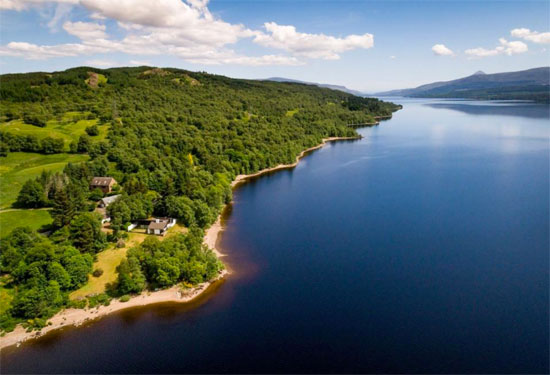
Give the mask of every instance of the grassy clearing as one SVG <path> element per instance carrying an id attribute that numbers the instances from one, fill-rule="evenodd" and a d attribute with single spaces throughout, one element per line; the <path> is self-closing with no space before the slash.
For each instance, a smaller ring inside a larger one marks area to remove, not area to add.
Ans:
<path id="1" fill-rule="evenodd" d="M 34 210 L 29 209 L 25 210 L 18 210 L 0 211 L 0 238 L 2 238 L 10 233 L 14 228 L 22 226 L 28 226 L 34 230 L 38 229 L 44 225 L 52 223 L 52 220 L 48 210 Z"/>
<path id="2" fill-rule="evenodd" d="M 45 155 L 33 153 L 14 152 L 8 154 L 8 156 L 0 159 L 0 208 L 5 208 L 11 206 L 16 200 L 18 193 L 25 181 L 39 176 L 43 170 L 47 171 L 56 172 L 62 171 L 66 164 L 70 162 L 75 163 L 85 161 L 88 157 L 87 155 L 75 154 L 57 154 Z"/>
<path id="3" fill-rule="evenodd" d="M 149 236 L 139 231 L 132 231 L 129 235 L 125 248 L 116 248 L 113 244 L 106 250 L 97 255 L 97 261 L 93 264 L 93 269 L 103 269 L 103 274 L 99 277 L 89 276 L 88 283 L 81 288 L 71 293 L 70 298 L 74 300 L 84 298 L 89 295 L 98 294 L 105 292 L 107 284 L 115 282 L 117 278 L 116 268 L 125 257 L 128 250 L 145 240 Z M 166 237 L 157 237 L 161 240 L 169 236 L 179 233 L 186 233 L 188 229 L 178 224 L 170 230 Z"/>
<path id="4" fill-rule="evenodd" d="M 97 261 L 93 264 L 93 269 L 103 269 L 103 274 L 99 277 L 89 276 L 88 283 L 81 288 L 71 293 L 70 298 L 73 299 L 80 299 L 90 295 L 104 293 L 107 284 L 115 282 L 117 278 L 116 268 L 125 257 L 128 250 L 140 243 L 148 236 L 140 233 L 129 233 L 129 237 L 126 242 L 126 246 L 122 248 L 116 248 L 116 246 L 112 245 L 106 250 L 101 252 L 97 255 Z"/>
<path id="5" fill-rule="evenodd" d="M 8 289 L 1 287 L 0 288 L 0 316 L 4 315 L 7 310 L 11 307 L 11 302 L 13 299 L 13 294 L 14 294 L 12 289 Z"/>
<path id="6" fill-rule="evenodd" d="M 69 112 L 64 115 L 62 119 L 58 120 L 49 120 L 44 128 L 24 123 L 23 120 L 15 120 L 0 124 L 0 130 L 20 135 L 34 135 L 40 138 L 44 138 L 48 136 L 55 138 L 60 138 L 64 140 L 65 150 L 68 151 L 71 142 L 78 141 L 79 137 L 84 134 L 87 127 L 98 123 L 98 119 L 82 119 L 87 114 L 75 112 Z M 92 137 L 92 140 L 97 141 L 105 139 L 109 126 L 107 125 L 102 125 L 98 127 L 100 132 L 98 136 Z"/>
<path id="7" fill-rule="evenodd" d="M 295 110 L 290 110 L 285 113 L 286 117 L 292 117 L 297 113 L 299 112 L 299 109 L 293 109 Z"/>

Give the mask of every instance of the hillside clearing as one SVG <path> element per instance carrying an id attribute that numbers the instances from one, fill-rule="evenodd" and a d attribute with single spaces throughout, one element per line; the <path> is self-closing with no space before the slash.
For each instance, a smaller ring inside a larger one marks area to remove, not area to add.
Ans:
<path id="1" fill-rule="evenodd" d="M 98 119 L 87 119 L 86 113 L 70 112 L 64 115 L 60 120 L 49 120 L 44 128 L 33 125 L 27 124 L 22 120 L 14 120 L 0 124 L 0 130 L 17 135 L 33 135 L 41 139 L 49 136 L 50 137 L 63 139 L 65 151 L 69 151 L 70 142 L 77 142 L 80 136 L 86 134 L 86 128 L 92 125 L 98 125 Z M 94 141 L 100 141 L 106 138 L 108 130 L 108 125 L 99 126 L 99 135 L 91 138 Z"/>
<path id="2" fill-rule="evenodd" d="M 2 238 L 9 234 L 15 228 L 23 226 L 27 226 L 35 230 L 39 229 L 43 226 L 51 223 L 52 219 L 48 210 L 42 209 L 28 209 L 24 210 L 18 210 L 0 211 L 0 238 Z"/>
<path id="3" fill-rule="evenodd" d="M 144 241 L 149 235 L 138 232 L 130 232 L 124 248 L 118 248 L 112 244 L 107 250 L 100 252 L 97 256 L 97 260 L 93 266 L 93 270 L 99 269 L 103 270 L 103 274 L 97 278 L 89 274 L 88 283 L 69 295 L 72 300 L 84 298 L 89 295 L 99 294 L 105 292 L 107 285 L 116 281 L 117 277 L 116 268 L 125 257 L 128 250 Z M 170 229 L 168 235 L 164 237 L 158 237 L 161 241 L 165 238 L 178 233 L 187 233 L 187 228 L 178 224 Z"/>
<path id="4" fill-rule="evenodd" d="M 5 208 L 9 207 L 14 203 L 21 188 L 25 181 L 38 177 L 43 171 L 58 172 L 62 171 L 67 163 L 76 163 L 84 161 L 88 159 L 88 155 L 76 154 L 54 154 L 46 155 L 34 153 L 13 152 L 0 159 L 0 183 L 3 187 L 0 191 L 0 208 Z"/>

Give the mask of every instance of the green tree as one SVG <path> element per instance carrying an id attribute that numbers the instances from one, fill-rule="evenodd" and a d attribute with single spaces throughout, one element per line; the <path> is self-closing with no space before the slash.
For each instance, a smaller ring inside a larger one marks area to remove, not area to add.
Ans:
<path id="1" fill-rule="evenodd" d="M 29 208 L 39 208 L 47 206 L 48 202 L 44 187 L 41 183 L 36 180 L 27 180 L 22 187 L 18 195 L 16 203 L 16 207 Z"/>
<path id="2" fill-rule="evenodd" d="M 75 247 L 86 253 L 95 253 L 104 249 L 106 242 L 105 234 L 101 230 L 101 216 L 95 212 L 86 212 L 76 215 L 69 225 L 70 235 L 70 239 Z"/>
<path id="3" fill-rule="evenodd" d="M 89 126 L 85 128 L 86 133 L 90 136 L 95 136 L 99 135 L 99 129 L 97 125 L 95 124 L 90 126 Z"/>
<path id="4" fill-rule="evenodd" d="M 142 272 L 138 261 L 135 257 L 128 257 L 127 259 L 123 260 L 117 268 L 118 275 L 117 286 L 117 291 L 121 294 L 140 293 L 145 287 L 145 277 Z"/>
<path id="5" fill-rule="evenodd" d="M 53 208 L 50 212 L 53 219 L 53 225 L 59 228 L 68 225 L 77 214 L 79 211 L 83 210 L 86 205 L 84 190 L 78 185 L 71 182 L 55 193 L 53 203 Z"/>
<path id="6" fill-rule="evenodd" d="M 89 151 L 92 144 L 92 142 L 90 136 L 86 134 L 80 136 L 77 144 L 76 151 L 80 153 L 84 153 Z"/>

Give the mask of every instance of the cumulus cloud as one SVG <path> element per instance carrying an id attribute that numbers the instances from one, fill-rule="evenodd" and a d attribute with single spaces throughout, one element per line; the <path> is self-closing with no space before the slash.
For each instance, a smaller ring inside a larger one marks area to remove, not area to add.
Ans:
<path id="1" fill-rule="evenodd" d="M 96 23 L 84 22 L 65 22 L 63 25 L 63 29 L 68 33 L 77 37 L 82 40 L 105 39 L 107 38 L 106 29 L 105 25 L 101 25 Z"/>
<path id="2" fill-rule="evenodd" d="M 542 33 L 525 28 L 518 28 L 511 30 L 511 35 L 514 37 L 523 39 L 534 43 L 543 44 L 550 44 L 550 32 L 542 32 Z"/>
<path id="3" fill-rule="evenodd" d="M 264 23 L 265 30 L 269 33 L 257 32 L 254 42 L 263 46 L 268 47 L 285 50 L 290 52 L 298 56 L 302 56 L 310 58 L 318 58 L 332 60 L 340 58 L 339 53 L 359 48 L 366 49 L 373 47 L 374 43 L 374 38 L 372 34 L 354 35 L 350 35 L 344 38 L 339 38 L 322 34 L 310 34 L 297 32 L 295 26 L 279 25 L 274 22 Z"/>
<path id="4" fill-rule="evenodd" d="M 472 49 L 466 49 L 465 54 L 471 58 L 491 57 L 492 56 L 502 55 L 502 54 L 510 56 L 512 55 L 524 53 L 528 51 L 528 48 L 526 44 L 520 41 L 508 41 L 504 38 L 500 38 L 499 41 L 500 45 L 495 48 L 490 50 L 480 47 Z"/>
<path id="5" fill-rule="evenodd" d="M 97 22 L 68 21 L 63 23 L 63 28 L 67 33 L 80 39 L 80 43 L 53 45 L 37 45 L 25 42 L 13 42 L 0 47 L 0 54 L 36 59 L 103 53 L 120 52 L 135 55 L 174 55 L 193 63 L 210 64 L 233 64 L 257 66 L 264 65 L 300 65 L 305 63 L 299 58 L 339 59 L 342 52 L 360 48 L 371 48 L 373 44 L 373 34 L 353 35 L 342 37 L 335 37 L 322 34 L 309 34 L 296 31 L 295 26 L 283 26 L 273 23 L 265 23 L 265 30 L 252 30 L 241 24 L 228 23 L 212 15 L 208 8 L 208 0 L 71 0 L 48 1 L 44 0 L 0 0 L 5 9 L 23 10 L 32 5 L 51 3 L 77 3 L 89 11 L 89 17 Z M 286 51 L 289 55 L 277 54 L 268 54 L 261 56 L 248 56 L 236 53 L 230 46 L 250 37 L 254 42 L 263 46 Z M 118 28 L 126 34 L 120 39 L 111 38 L 106 27 L 102 22 L 107 19 L 116 21 Z"/>
<path id="6" fill-rule="evenodd" d="M 108 52 L 108 50 L 97 47 L 89 46 L 82 44 L 75 43 L 49 46 L 40 46 L 35 44 L 24 42 L 9 42 L 6 46 L 0 47 L 0 55 L 9 56 L 16 56 L 34 60 L 46 59 L 56 57 L 66 57 L 97 53 L 101 53 Z"/>
<path id="7" fill-rule="evenodd" d="M 432 47 L 432 49 L 433 53 L 438 56 L 454 56 L 454 52 L 443 44 L 437 44 Z"/>

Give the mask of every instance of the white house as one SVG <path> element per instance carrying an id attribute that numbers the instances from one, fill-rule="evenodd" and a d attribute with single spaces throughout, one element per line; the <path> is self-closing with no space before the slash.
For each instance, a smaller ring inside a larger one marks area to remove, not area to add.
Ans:
<path id="1" fill-rule="evenodd" d="M 172 227 L 176 224 L 176 219 L 172 218 L 154 218 L 149 224 L 146 230 L 147 235 L 148 234 L 152 234 L 164 236 L 165 235 L 167 230 Z"/>

